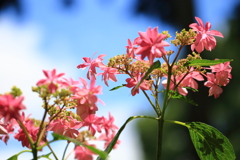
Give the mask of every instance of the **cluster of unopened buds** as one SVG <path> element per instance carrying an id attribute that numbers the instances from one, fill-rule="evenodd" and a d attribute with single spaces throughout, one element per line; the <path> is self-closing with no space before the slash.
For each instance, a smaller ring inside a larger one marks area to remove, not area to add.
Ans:
<path id="1" fill-rule="evenodd" d="M 201 19 L 196 17 L 197 22 L 189 25 L 191 29 L 189 31 L 183 30 L 179 33 L 176 33 L 176 38 L 170 42 L 179 49 L 173 58 L 174 51 L 164 49 L 171 44 L 165 41 L 171 36 L 165 31 L 158 34 L 158 28 L 148 28 L 146 32 L 139 32 L 139 36 L 134 41 L 128 40 L 128 44 L 126 54 L 116 56 L 110 59 L 106 66 L 103 62 L 103 54 L 99 55 L 96 59 L 85 57 L 83 58 L 84 62 L 76 67 L 83 69 L 88 68 L 87 77 L 90 81 L 90 86 L 84 78 L 77 80 L 63 78 L 64 73 L 57 74 L 55 68 L 51 71 L 43 71 L 46 78 L 38 81 L 37 86 L 32 88 L 33 91 L 39 94 L 43 101 L 43 107 L 45 111 L 42 121 L 27 117 L 22 110 L 27 108 L 22 104 L 23 98 L 21 92 L 18 88 L 14 87 L 11 92 L 0 96 L 0 137 L 6 144 L 9 138 L 9 134 L 14 134 L 14 138 L 22 142 L 22 146 L 33 148 L 35 145 L 40 146 L 48 142 L 47 137 L 47 132 L 51 131 L 75 139 L 85 144 L 90 145 L 89 140 L 101 140 L 105 141 L 105 149 L 116 133 L 118 128 L 113 124 L 114 120 L 110 113 L 108 118 L 103 117 L 99 117 L 95 114 L 98 109 L 97 102 L 103 103 L 97 96 L 101 91 L 102 87 L 95 85 L 97 77 L 101 75 L 104 82 L 108 87 L 108 80 L 117 81 L 116 75 L 121 74 L 125 74 L 129 76 L 126 81 L 121 87 L 125 87 L 132 88 L 131 93 L 134 97 L 141 89 L 146 95 L 145 91 L 149 90 L 153 96 L 158 96 L 158 90 L 160 84 L 172 91 L 185 96 L 188 94 L 187 88 L 194 91 L 198 90 L 198 84 L 196 81 L 207 81 L 203 84 L 209 88 L 209 96 L 219 97 L 223 91 L 221 86 L 226 86 L 231 78 L 231 71 L 230 62 L 226 62 L 206 67 L 199 65 L 188 65 L 192 60 L 202 60 L 200 53 L 205 49 L 210 51 L 216 47 L 216 40 L 213 36 L 224 37 L 221 33 L 214 30 L 210 30 L 211 26 L 209 22 L 204 25 Z M 75 146 L 75 158 L 80 160 L 91 160 L 94 153 L 83 146 Z M 192 54 L 187 56 L 187 58 L 178 60 L 179 55 L 183 47 L 188 45 L 191 45 Z M 157 58 L 161 58 L 163 62 L 160 67 L 149 70 L 154 64 Z M 101 69 L 101 73 L 97 73 L 97 68 Z M 96 138 L 96 132 L 102 133 Z"/>

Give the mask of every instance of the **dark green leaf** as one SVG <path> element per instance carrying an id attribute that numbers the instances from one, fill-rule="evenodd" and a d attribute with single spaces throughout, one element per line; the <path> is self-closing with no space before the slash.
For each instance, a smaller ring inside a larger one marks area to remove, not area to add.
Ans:
<path id="1" fill-rule="evenodd" d="M 185 123 L 186 126 L 189 130 L 190 136 L 191 138 L 195 148 L 201 160 L 234 160 L 235 158 L 235 154 L 232 146 L 228 139 L 219 131 L 215 128 L 211 126 L 204 123 L 198 122 L 188 122 L 190 123 Z"/>
<path id="2" fill-rule="evenodd" d="M 107 154 L 105 152 L 98 149 L 92 146 L 87 145 L 80 142 L 74 139 L 67 137 L 64 136 L 59 134 L 53 133 L 54 140 L 67 140 L 72 142 L 77 145 L 80 145 L 85 147 L 91 151 L 97 154 L 102 158 L 106 159 L 107 158 Z"/>
<path id="3" fill-rule="evenodd" d="M 109 90 L 111 91 L 116 90 L 122 87 L 126 86 L 126 84 L 122 84 L 122 86 L 118 86 L 111 89 Z"/>
<path id="4" fill-rule="evenodd" d="M 128 122 L 129 122 L 134 119 L 139 118 L 145 118 L 157 120 L 158 119 L 154 117 L 144 116 L 132 116 L 134 117 L 129 117 L 119 130 L 113 139 L 109 144 L 105 150 L 104 151 L 108 154 L 110 153 L 117 141 L 121 133 L 124 129 Z M 105 158 L 98 157 L 97 160 L 105 160 Z"/>
<path id="5" fill-rule="evenodd" d="M 176 99 L 178 99 L 189 103 L 193 105 L 198 106 L 198 104 L 194 102 L 194 101 L 190 99 L 185 96 L 182 95 L 175 91 L 169 90 L 169 94 L 171 95 L 171 98 Z"/>
<path id="6" fill-rule="evenodd" d="M 138 88 L 140 85 L 145 79 L 149 78 L 150 73 L 155 69 L 162 67 L 161 66 L 161 64 L 159 60 L 155 62 L 154 62 L 145 74 L 143 78 L 141 80 L 135 87 L 136 88 Z"/>
<path id="7" fill-rule="evenodd" d="M 230 61 L 234 61 L 231 59 L 222 59 L 214 60 L 200 59 L 195 59 L 197 60 L 192 60 L 186 63 L 188 64 L 185 65 L 192 66 L 211 66 L 226 62 Z"/>

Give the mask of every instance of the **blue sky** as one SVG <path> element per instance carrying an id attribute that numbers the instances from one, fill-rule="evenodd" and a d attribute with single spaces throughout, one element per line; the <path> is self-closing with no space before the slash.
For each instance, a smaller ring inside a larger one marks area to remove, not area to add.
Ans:
<path id="1" fill-rule="evenodd" d="M 110 58 L 116 55 L 125 53 L 128 37 L 132 40 L 138 36 L 138 31 L 145 31 L 149 27 L 159 27 L 159 31 L 165 30 L 169 30 L 173 37 L 175 30 L 167 25 L 141 15 L 134 15 L 131 11 L 134 6 L 126 0 L 107 1 L 105 4 L 100 1 L 77 1 L 71 10 L 65 10 L 58 0 L 44 1 L 37 0 L 33 1 L 29 0 L 23 0 L 24 14 L 19 20 L 11 9 L 0 15 L 0 53 L 1 57 L 0 84 L 0 93 L 8 92 L 12 85 L 16 85 L 22 88 L 25 98 L 25 103 L 28 109 L 26 112 L 34 117 L 40 118 L 41 107 L 41 101 L 36 94 L 31 92 L 31 88 L 37 81 L 43 77 L 42 69 L 50 70 L 55 68 L 60 72 L 65 72 L 67 76 L 75 79 L 86 76 L 86 72 L 76 68 L 77 65 L 83 62 L 81 57 L 91 57 L 96 51 L 99 54 L 106 54 L 105 62 Z M 131 96 L 130 89 L 122 88 L 114 92 L 109 92 L 108 90 L 120 84 L 125 83 L 124 78 L 120 76 L 118 83 L 110 82 L 110 87 L 103 87 L 103 95 L 99 96 L 106 104 L 105 106 L 100 105 L 98 115 L 103 115 L 107 116 L 110 111 L 116 118 L 116 124 L 120 127 L 128 117 L 151 110 L 143 95 Z M 197 16 L 203 19 L 204 22 L 211 21 L 213 28 L 227 34 L 226 18 L 231 16 L 231 6 L 238 2 L 236 0 L 228 1 L 228 7 L 226 7 L 224 0 L 204 0 L 198 1 L 196 0 Z M 141 160 L 142 157 L 138 142 L 137 134 L 134 128 L 134 121 L 126 129 L 120 138 L 122 142 L 118 149 L 112 152 L 109 160 L 136 159 Z M 9 141 L 8 148 L 2 143 L 0 143 L 1 150 L 0 154 L 7 158 L 12 154 L 16 153 L 22 150 L 21 144 L 13 139 Z M 98 84 L 104 86 L 104 82 L 98 81 Z M 27 159 L 23 155 L 21 159 Z"/>

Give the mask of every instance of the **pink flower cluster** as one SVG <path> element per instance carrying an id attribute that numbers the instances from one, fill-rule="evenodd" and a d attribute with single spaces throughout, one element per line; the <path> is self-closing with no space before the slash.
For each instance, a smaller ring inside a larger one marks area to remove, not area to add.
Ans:
<path id="1" fill-rule="evenodd" d="M 55 95 L 61 92 L 61 90 L 69 91 L 71 93 L 65 101 L 63 106 L 46 104 L 50 109 L 55 108 L 56 112 L 48 117 L 49 121 L 46 125 L 46 131 L 50 131 L 72 138 L 76 139 L 80 136 L 82 131 L 87 130 L 91 133 L 91 136 L 94 140 L 105 141 L 105 148 L 109 142 L 110 143 L 112 139 L 115 135 L 118 129 L 118 127 L 114 125 L 114 118 L 109 113 L 109 118 L 99 117 L 95 114 L 98 109 L 97 104 L 99 102 L 104 103 L 96 96 L 102 93 L 102 86 L 96 86 L 96 81 L 90 69 L 89 75 L 91 77 L 89 85 L 83 77 L 76 81 L 72 79 L 67 79 L 63 77 L 64 73 L 57 74 L 56 69 L 50 70 L 52 71 L 43 70 L 45 77 L 37 82 L 36 84 L 39 88 L 39 93 L 52 98 L 57 97 L 50 95 Z M 9 134 L 14 134 L 14 138 L 21 142 L 23 147 L 31 148 L 30 142 L 26 135 L 25 130 L 34 143 L 38 140 L 40 126 L 36 126 L 35 122 L 27 116 L 25 119 L 25 113 L 20 111 L 26 108 L 22 103 L 23 99 L 23 96 L 15 97 L 11 94 L 6 94 L 4 95 L 0 95 L 0 137 L 6 144 L 9 138 Z M 84 147 L 77 147 L 75 151 L 77 159 L 92 159 L 93 153 Z M 71 108 L 76 108 L 76 115 L 80 116 L 80 121 L 74 118 L 72 111 L 70 111 L 68 115 L 59 114 Z M 46 132 L 40 141 L 39 145 L 43 145 L 46 139 L 47 132 Z M 103 77 L 108 76 L 107 72 L 111 73 L 113 71 L 107 71 Z M 84 138 L 84 143 L 88 144 L 87 139 Z M 100 135 L 95 135 L 97 131 Z M 100 137 L 93 137 L 98 136 Z M 81 158 L 86 157 L 88 158 Z"/>

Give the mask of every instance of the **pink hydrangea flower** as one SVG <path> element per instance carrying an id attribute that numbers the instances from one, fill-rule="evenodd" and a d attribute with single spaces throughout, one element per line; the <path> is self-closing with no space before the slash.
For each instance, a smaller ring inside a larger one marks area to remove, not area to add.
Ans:
<path id="1" fill-rule="evenodd" d="M 117 81 L 117 79 L 115 75 L 118 74 L 119 74 L 117 70 L 117 69 L 109 67 L 103 67 L 99 69 L 105 72 L 97 74 L 100 75 L 102 75 L 102 79 L 103 79 L 105 84 L 106 84 L 107 87 L 108 85 L 108 80 L 111 80 L 115 82 Z"/>
<path id="2" fill-rule="evenodd" d="M 108 119 L 104 117 L 103 118 L 102 128 L 104 129 L 107 136 L 108 136 L 110 132 L 116 132 L 114 131 L 118 129 L 118 127 L 112 123 L 114 123 L 114 118 L 109 112 L 109 118 Z"/>
<path id="3" fill-rule="evenodd" d="M 131 92 L 132 96 L 137 95 L 135 94 L 139 93 L 139 88 L 143 90 L 149 90 L 149 85 L 144 81 L 142 82 L 138 88 L 136 88 L 136 86 L 141 80 L 143 76 L 143 74 L 142 76 L 139 72 L 137 73 L 132 74 L 134 75 L 134 78 L 127 78 L 126 81 L 127 82 L 126 87 L 131 88 L 132 88 Z"/>
<path id="4" fill-rule="evenodd" d="M 95 86 L 96 80 L 93 78 L 90 79 L 90 86 L 89 88 L 87 82 L 85 79 L 81 78 L 79 79 L 82 81 L 83 87 L 81 88 L 76 92 L 72 98 L 78 101 L 76 102 L 78 103 L 76 107 L 77 109 L 77 113 L 82 119 L 86 118 L 89 114 L 94 114 L 98 109 L 96 105 L 96 104 L 98 101 L 104 103 L 99 99 L 98 99 L 96 95 L 98 94 L 102 94 L 101 89 L 102 91 L 102 87 L 100 86 Z"/>
<path id="5" fill-rule="evenodd" d="M 116 134 L 114 131 L 113 133 L 109 135 L 103 134 L 100 136 L 98 140 L 102 140 L 105 141 L 104 146 L 104 148 L 108 148 L 107 147 L 111 141 L 112 141 Z M 117 145 L 118 145 L 122 142 L 119 140 L 118 139 L 116 143 L 113 148 L 114 149 L 118 148 L 117 147 Z"/>
<path id="6" fill-rule="evenodd" d="M 93 160 L 93 154 L 95 154 L 86 148 L 82 146 L 76 146 L 75 150 L 74 148 L 75 155 L 75 159 L 80 160 Z"/>
<path id="7" fill-rule="evenodd" d="M 60 80 L 58 79 L 64 75 L 66 74 L 64 73 L 56 74 L 56 69 L 54 69 L 51 71 L 43 70 L 43 72 L 46 77 L 46 79 L 42 79 L 38 81 L 36 85 L 38 86 L 42 85 L 46 85 L 47 83 L 50 92 L 53 93 L 58 89 L 57 84 L 61 84 L 63 83 L 62 80 Z"/>
<path id="8" fill-rule="evenodd" d="M 217 72 L 216 75 L 213 73 L 207 73 L 207 75 L 206 75 L 208 80 L 204 83 L 204 85 L 210 88 L 209 91 L 209 96 L 214 95 L 215 98 L 218 98 L 223 91 L 221 87 L 222 86 L 226 86 L 229 82 L 228 76 L 227 72 Z"/>
<path id="9" fill-rule="evenodd" d="M 223 38 L 224 36 L 218 31 L 214 30 L 210 30 L 211 26 L 211 25 L 208 21 L 204 27 L 204 25 L 203 21 L 200 18 L 196 17 L 195 18 L 198 23 L 193 23 L 188 26 L 191 28 L 192 28 L 192 30 L 197 32 L 197 34 L 196 41 L 191 46 L 192 51 L 196 50 L 199 54 L 200 53 L 205 49 L 210 51 L 215 48 L 216 44 L 216 39 L 212 36 L 217 36 Z"/>
<path id="10" fill-rule="evenodd" d="M 87 118 L 86 117 L 82 123 L 81 122 L 81 127 L 87 126 L 89 131 L 91 132 L 93 136 L 95 135 L 96 131 L 99 132 L 101 132 L 102 125 L 103 121 L 103 117 L 99 117 L 94 114 L 90 114 Z"/>
<path id="11" fill-rule="evenodd" d="M 193 67 L 191 70 L 190 68 L 190 73 L 185 77 L 181 83 L 182 86 L 186 86 L 190 87 L 194 89 L 198 89 L 198 84 L 195 80 L 195 79 L 199 81 L 203 81 L 204 79 L 202 75 L 198 72 L 197 71 L 193 71 Z M 185 74 L 184 72 L 184 74 L 180 76 L 182 78 Z"/>
<path id="12" fill-rule="evenodd" d="M 224 63 L 219 64 L 211 66 L 210 65 L 210 69 L 212 69 L 212 72 L 227 72 L 228 74 L 228 78 L 232 78 L 232 76 L 230 72 L 231 72 L 232 68 L 230 65 L 230 62 L 226 62 Z"/>
<path id="13" fill-rule="evenodd" d="M 184 95 L 185 97 L 188 93 L 187 89 L 183 87 L 187 87 L 187 84 L 185 83 L 180 83 L 177 88 L 178 93 Z M 182 76 L 179 76 L 174 78 L 174 76 L 172 76 L 170 82 L 169 90 L 174 90 L 175 86 L 175 84 L 176 84 L 181 80 Z M 162 84 L 166 90 L 167 84 L 167 79 L 166 79 L 162 81 Z"/>
<path id="14" fill-rule="evenodd" d="M 57 119 L 51 122 L 49 125 L 47 130 L 50 131 L 52 131 L 59 134 L 70 137 L 71 138 L 75 138 L 77 137 L 79 133 L 77 129 L 79 129 L 80 125 L 81 122 L 78 121 L 69 116 L 67 116 L 67 120 L 62 118 L 63 119 Z"/>
<path id="15" fill-rule="evenodd" d="M 141 38 L 139 37 L 135 39 L 133 43 L 132 43 L 130 39 L 128 39 L 128 46 L 126 46 L 127 50 L 128 51 L 126 51 L 128 56 L 132 58 L 135 58 L 135 51 L 137 48 L 137 41 Z"/>
<path id="16" fill-rule="evenodd" d="M 86 62 L 81 64 L 80 63 L 77 67 L 78 69 L 80 68 L 84 69 L 89 66 L 89 69 L 87 73 L 87 78 L 90 79 L 90 77 L 93 78 L 95 78 L 95 74 L 97 74 L 96 69 L 96 67 L 102 67 L 106 66 L 101 62 L 103 61 L 102 57 L 107 56 L 104 54 L 99 55 L 96 59 L 92 60 L 92 59 L 88 57 L 83 57 L 82 59 Z M 96 53 L 93 55 L 94 56 Z"/>
<path id="17" fill-rule="evenodd" d="M 22 102 L 24 98 L 23 96 L 17 97 L 13 97 L 13 95 L 9 94 L 5 95 L 1 95 L 0 98 L 0 117 L 4 117 L 4 123 L 6 123 L 12 119 L 12 118 L 16 119 L 20 119 L 21 117 L 19 112 L 24 109 L 26 108 L 22 103 Z"/>
<path id="18" fill-rule="evenodd" d="M 141 55 L 141 59 L 143 59 L 146 57 L 148 57 L 150 64 L 152 64 L 154 60 L 155 57 L 161 58 L 164 55 L 166 55 L 166 52 L 164 48 L 165 46 L 169 46 L 171 45 L 163 40 L 167 38 L 167 35 L 161 34 L 158 33 L 158 28 L 156 27 L 152 29 L 149 27 L 146 32 L 138 32 L 140 36 L 140 37 L 136 42 L 137 46 L 138 45 L 140 46 L 135 50 L 137 55 L 138 54 Z"/>

